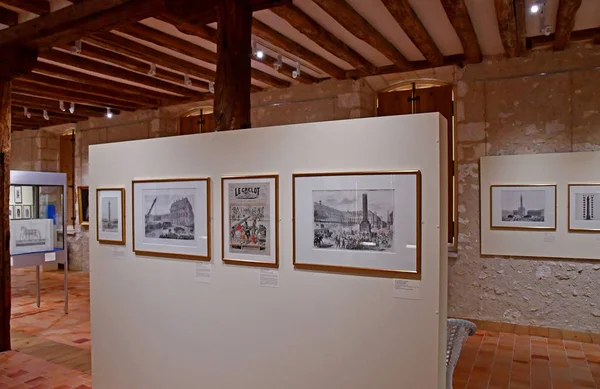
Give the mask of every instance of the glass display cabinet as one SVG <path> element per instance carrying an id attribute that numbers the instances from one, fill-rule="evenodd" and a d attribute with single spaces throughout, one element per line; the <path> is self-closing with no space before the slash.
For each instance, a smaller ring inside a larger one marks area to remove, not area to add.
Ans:
<path id="1" fill-rule="evenodd" d="M 66 234 L 66 201 L 67 197 L 66 174 L 58 173 L 19 171 L 11 171 L 10 178 L 9 212 L 10 224 L 10 241 L 11 267 L 15 268 L 36 267 L 36 293 L 37 307 L 41 305 L 40 290 L 40 266 L 54 262 L 64 264 L 65 312 L 68 312 L 68 264 Z"/>

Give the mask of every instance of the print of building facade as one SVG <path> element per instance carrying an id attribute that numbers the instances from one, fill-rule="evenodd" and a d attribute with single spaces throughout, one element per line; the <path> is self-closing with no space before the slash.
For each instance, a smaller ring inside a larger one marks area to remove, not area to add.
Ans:
<path id="1" fill-rule="evenodd" d="M 194 226 L 194 215 L 193 208 L 188 198 L 183 198 L 172 203 L 170 207 L 170 217 L 171 221 L 174 225 L 189 226 Z"/>

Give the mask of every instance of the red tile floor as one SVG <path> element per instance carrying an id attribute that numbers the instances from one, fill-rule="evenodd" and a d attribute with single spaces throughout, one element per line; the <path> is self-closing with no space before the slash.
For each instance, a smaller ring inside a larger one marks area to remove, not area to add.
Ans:
<path id="1" fill-rule="evenodd" d="M 89 275 L 84 273 L 72 273 L 69 278 L 70 314 L 65 316 L 63 310 L 62 272 L 44 272 L 42 278 L 42 306 L 39 310 L 35 305 L 35 273 L 29 270 L 15 270 L 13 274 L 13 348 L 21 351 L 0 354 L 0 389 L 48 389 L 91 389 L 90 367 L 84 367 L 86 356 L 89 364 L 90 340 L 89 296 Z M 454 389 L 600 389 L 600 345 L 573 341 L 480 330 L 464 345 L 454 376 Z"/>

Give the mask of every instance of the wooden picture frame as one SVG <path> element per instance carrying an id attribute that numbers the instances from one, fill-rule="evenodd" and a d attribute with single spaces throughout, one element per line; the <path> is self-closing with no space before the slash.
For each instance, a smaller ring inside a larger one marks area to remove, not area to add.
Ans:
<path id="1" fill-rule="evenodd" d="M 535 231 L 556 231 L 557 225 L 557 184 L 495 184 L 490 186 L 490 230 Z M 544 204 L 542 215 L 542 209 L 528 209 L 527 202 L 532 203 L 534 208 L 539 208 L 539 205 Z M 495 200 L 494 192 L 498 192 L 500 199 Z M 539 199 L 540 192 L 544 192 L 544 199 Z M 538 226 L 535 223 L 545 223 Z M 503 209 L 503 207 L 509 208 L 512 205 L 511 209 Z M 524 194 L 529 198 L 523 198 Z M 515 201 L 519 201 L 514 206 Z"/>
<path id="2" fill-rule="evenodd" d="M 600 183 L 584 183 L 580 184 L 568 184 L 568 231 L 579 233 L 600 233 Z M 596 217 L 595 207 L 598 202 L 598 217 Z M 587 189 L 587 193 L 579 192 L 579 189 Z M 583 198 L 579 199 L 577 195 L 579 195 Z"/>
<path id="3" fill-rule="evenodd" d="M 14 208 L 14 220 L 22 220 L 23 218 L 23 209 L 22 211 L 23 206 L 21 205 L 15 205 Z"/>
<path id="4" fill-rule="evenodd" d="M 89 186 L 78 186 L 78 208 L 79 224 L 83 226 L 89 226 Z"/>
<path id="5" fill-rule="evenodd" d="M 203 261 L 211 261 L 211 181 L 209 177 L 198 178 L 150 179 L 132 181 L 132 230 L 133 250 L 136 255 Z M 154 197 L 154 202 L 150 199 L 146 205 L 144 196 L 149 198 Z M 194 239 L 189 239 L 191 233 Z M 178 209 L 182 207 L 186 210 Z M 182 222 L 182 218 L 187 221 Z"/>
<path id="6" fill-rule="evenodd" d="M 333 272 L 357 275 L 421 280 L 422 270 L 422 256 L 421 237 L 422 233 L 421 172 L 417 170 L 401 171 L 306 173 L 294 174 L 292 188 L 293 226 L 293 264 L 296 269 Z M 339 204 L 345 203 L 354 211 L 345 210 Z M 396 219 L 404 221 L 395 224 Z"/>
<path id="7" fill-rule="evenodd" d="M 221 234 L 222 262 L 229 264 L 275 268 L 279 268 L 279 176 L 275 174 L 267 174 L 263 175 L 227 176 L 221 178 Z M 240 209 L 240 215 L 232 216 L 233 208 Z M 231 227 L 232 217 L 237 217 L 236 226 Z M 251 214 L 260 213 L 260 216 L 252 218 Z M 229 184 L 233 190 L 233 196 L 238 198 L 233 200 Z M 237 245 L 231 242 L 236 237 Z M 247 226 L 249 220 L 251 225 Z"/>
<path id="8" fill-rule="evenodd" d="M 96 224 L 97 230 L 96 236 L 99 243 L 103 244 L 126 245 L 126 222 L 125 188 L 98 188 L 96 191 Z M 117 206 L 114 212 L 119 217 L 115 220 L 111 220 L 114 216 L 112 208 L 115 205 Z M 103 202 L 104 198 L 102 194 L 113 195 L 112 197 L 106 197 L 107 201 L 106 206 Z M 107 219 L 105 224 L 104 207 L 108 207 L 107 214 Z M 116 198 L 116 205 L 111 202 L 111 198 Z"/>
<path id="9" fill-rule="evenodd" d="M 13 205 L 9 205 L 9 220 L 13 220 L 14 218 L 14 207 Z"/>

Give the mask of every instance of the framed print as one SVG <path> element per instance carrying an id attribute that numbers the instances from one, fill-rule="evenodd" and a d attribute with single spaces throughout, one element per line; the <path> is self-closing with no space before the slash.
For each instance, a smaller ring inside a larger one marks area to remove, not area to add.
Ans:
<path id="1" fill-rule="evenodd" d="M 257 176 L 233 177 L 223 177 L 221 181 L 222 211 L 222 259 L 224 263 L 278 268 L 279 264 L 278 247 L 278 175 L 259 175 Z"/>
<path id="2" fill-rule="evenodd" d="M 600 184 L 568 184 L 569 195 L 569 200 L 568 204 L 569 212 L 568 230 L 571 232 L 591 232 L 600 233 Z"/>
<path id="3" fill-rule="evenodd" d="M 132 185 L 133 213 L 133 244 L 134 252 L 139 255 L 210 261 L 210 178 L 193 178 L 191 179 L 162 179 L 133 181 Z"/>
<path id="4" fill-rule="evenodd" d="M 97 239 L 99 243 L 125 245 L 125 190 L 122 188 L 101 188 L 96 190 L 96 207 Z"/>
<path id="5" fill-rule="evenodd" d="M 30 219 L 32 218 L 31 211 L 32 206 L 30 205 L 24 205 L 23 208 L 23 219 Z"/>
<path id="6" fill-rule="evenodd" d="M 14 189 L 14 200 L 15 204 L 21 204 L 22 202 L 22 187 L 20 186 L 15 186 Z"/>
<path id="7" fill-rule="evenodd" d="M 9 218 L 11 221 L 14 217 L 14 207 L 15 206 L 11 205 L 9 207 Z"/>
<path id="8" fill-rule="evenodd" d="M 15 202 L 15 188 L 12 184 L 10 187 L 9 196 L 9 204 L 14 204 Z"/>
<path id="9" fill-rule="evenodd" d="M 293 179 L 293 259 L 295 268 L 397 278 L 421 279 L 421 173 L 417 171 L 398 171 L 394 172 L 355 172 L 294 174 Z"/>
<path id="10" fill-rule="evenodd" d="M 89 226 L 89 187 L 85 186 L 79 186 L 78 189 L 78 195 L 79 217 L 79 221 L 81 225 L 85 226 Z"/>
<path id="11" fill-rule="evenodd" d="M 15 216 L 14 214 L 16 220 L 20 220 L 23 219 L 23 214 L 22 216 L 23 209 L 22 211 L 23 206 L 21 205 L 15 205 L 14 208 Z"/>
<path id="12" fill-rule="evenodd" d="M 491 185 L 490 190 L 490 229 L 535 230 L 556 230 L 556 185 Z"/>

